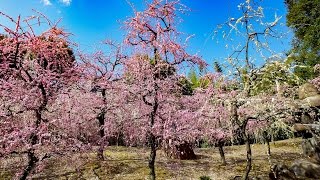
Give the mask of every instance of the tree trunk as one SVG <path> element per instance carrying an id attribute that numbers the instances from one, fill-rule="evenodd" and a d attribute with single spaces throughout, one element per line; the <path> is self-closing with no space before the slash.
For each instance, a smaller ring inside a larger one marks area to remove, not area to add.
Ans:
<path id="1" fill-rule="evenodd" d="M 34 169 L 36 165 L 36 164 L 39 160 L 36 156 L 34 152 L 34 149 L 29 149 L 27 155 L 28 153 L 28 163 L 23 172 L 21 178 L 20 176 L 20 180 L 24 180 L 31 174 Z M 38 127 L 39 127 L 42 120 L 41 112 L 42 110 L 40 109 L 35 111 L 36 117 L 36 123 L 35 121 L 36 130 L 37 132 Z M 33 132 L 30 137 L 30 140 L 29 138 L 32 147 L 38 143 L 39 138 L 35 131 Z"/>
<path id="2" fill-rule="evenodd" d="M 40 160 L 36 157 L 33 147 L 34 149 L 34 145 L 38 144 L 39 138 L 37 134 L 38 130 L 39 127 L 42 122 L 42 113 L 44 109 L 45 109 L 48 102 L 47 93 L 42 83 L 41 82 L 38 86 L 39 90 L 40 88 L 41 94 L 43 99 L 41 104 L 38 109 L 34 111 L 36 117 L 35 126 L 35 132 L 32 133 L 29 138 L 30 143 L 31 147 L 28 151 L 27 153 L 28 155 L 28 163 L 22 174 L 22 175 L 20 178 L 20 180 L 25 180 L 32 172 L 35 169 L 36 165 L 39 161 Z M 32 79 L 33 78 L 29 77 L 30 79 L 28 80 L 32 81 Z"/>
<path id="3" fill-rule="evenodd" d="M 238 109 L 237 104 L 237 100 L 235 99 L 231 102 L 230 113 L 230 119 L 232 127 L 232 141 L 233 145 L 241 145 L 245 143 L 244 140 L 244 136 L 243 138 L 241 123 L 240 124 L 239 119 L 237 111 Z"/>
<path id="4" fill-rule="evenodd" d="M 104 155 L 103 154 L 104 150 L 104 146 L 102 145 L 100 145 L 97 152 L 97 159 L 103 161 L 104 161 Z"/>
<path id="5" fill-rule="evenodd" d="M 155 136 L 152 134 L 150 134 L 150 148 L 151 148 L 149 160 L 149 165 L 148 163 L 150 171 L 149 173 L 150 177 L 151 180 L 155 180 L 156 178 L 155 170 L 155 166 L 156 150 L 156 141 L 155 143 L 156 139 Z"/>
<path id="6" fill-rule="evenodd" d="M 263 132 L 264 143 L 266 143 L 267 147 L 267 155 L 269 160 L 270 160 L 271 150 L 270 151 L 270 146 L 271 138 L 268 132 L 266 131 Z"/>
<path id="7" fill-rule="evenodd" d="M 222 165 L 226 165 L 226 161 L 224 152 L 222 143 L 218 143 L 219 155 L 220 153 L 221 161 Z"/>
<path id="8" fill-rule="evenodd" d="M 22 177 L 21 175 L 20 180 L 26 180 L 27 178 L 34 169 L 36 165 L 36 164 L 39 160 L 38 159 L 35 155 L 33 151 L 34 150 L 29 150 L 28 153 L 28 163 L 26 167 L 23 172 Z"/>
<path id="9" fill-rule="evenodd" d="M 239 120 L 238 111 L 237 113 L 238 108 L 237 101 L 235 98 L 231 103 L 231 107 L 230 112 L 231 116 L 230 116 L 232 124 L 238 124 L 239 128 L 238 128 L 240 132 L 239 133 L 243 139 L 246 146 L 247 156 L 247 161 L 245 174 L 243 175 L 242 179 L 247 180 L 252 166 L 252 156 L 251 147 L 250 143 L 249 138 L 246 133 L 246 128 L 249 118 L 247 118 L 241 123 Z"/>
<path id="10" fill-rule="evenodd" d="M 270 143 L 271 139 L 267 138 L 266 140 L 267 148 L 267 156 L 270 168 L 271 167 L 273 166 L 271 159 L 271 152 Z"/>
<path id="11" fill-rule="evenodd" d="M 99 126 L 99 131 L 100 139 L 99 148 L 97 152 L 97 157 L 98 159 L 103 161 L 104 159 L 104 154 L 103 156 L 104 148 L 104 140 L 105 134 L 104 130 L 105 118 L 104 120 L 105 116 L 105 113 L 104 112 L 100 112 L 102 113 L 98 116 Z"/>
<path id="12" fill-rule="evenodd" d="M 104 154 L 103 156 L 105 141 L 105 134 L 104 130 L 105 120 L 105 116 L 106 112 L 105 107 L 103 107 L 100 114 L 99 114 L 97 118 L 99 123 L 99 131 L 100 139 L 99 148 L 97 152 L 97 158 L 102 161 L 104 160 Z M 106 91 L 105 89 L 101 89 L 103 90 L 101 91 L 103 99 L 104 105 L 106 104 Z"/>
<path id="13" fill-rule="evenodd" d="M 244 180 L 248 180 L 250 171 L 251 171 L 252 165 L 252 156 L 251 147 L 248 137 L 243 130 L 243 135 L 246 146 L 247 155 L 247 159 L 246 170 L 244 175 L 242 179 Z"/>
<path id="14" fill-rule="evenodd" d="M 266 140 L 267 148 L 267 153 L 269 159 L 271 155 L 270 143 L 269 139 Z"/>

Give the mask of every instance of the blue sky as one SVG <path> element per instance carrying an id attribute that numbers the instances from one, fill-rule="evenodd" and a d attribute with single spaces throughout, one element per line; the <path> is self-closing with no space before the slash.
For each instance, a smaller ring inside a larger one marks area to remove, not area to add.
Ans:
<path id="1" fill-rule="evenodd" d="M 0 0 L 0 10 L 13 17 L 22 16 L 29 16 L 35 14 L 31 9 L 35 9 L 47 15 L 52 21 L 56 21 L 61 18 L 60 26 L 69 32 L 73 33 L 72 39 L 79 44 L 80 50 L 90 51 L 102 41 L 107 38 L 121 41 L 125 33 L 121 28 L 121 23 L 129 17 L 133 15 L 133 12 L 126 0 L 57 0 Z M 189 35 L 194 34 L 195 36 L 190 40 L 188 50 L 192 53 L 197 53 L 205 59 L 210 65 L 214 59 L 222 62 L 222 60 L 227 57 L 230 52 L 225 47 L 225 43 L 231 43 L 223 41 L 221 37 L 213 38 L 213 32 L 218 25 L 226 21 L 230 17 L 237 17 L 239 13 L 237 6 L 241 1 L 239 0 L 181 0 L 182 3 L 188 6 L 192 10 L 186 15 L 182 15 L 183 22 L 179 24 L 178 29 L 183 32 Z M 281 23 L 285 24 L 285 19 L 286 9 L 283 0 L 266 0 L 262 3 L 268 21 L 273 21 L 275 11 L 278 16 L 282 16 Z M 276 52 L 282 52 L 290 49 L 290 44 L 291 34 L 290 36 L 281 39 L 281 41 L 272 41 L 272 46 Z M 145 0 L 129 0 L 135 5 L 138 10 L 142 10 Z M 288 28 L 282 25 L 278 30 L 287 32 Z M 9 23 L 0 17 L 0 22 L 4 24 Z"/>

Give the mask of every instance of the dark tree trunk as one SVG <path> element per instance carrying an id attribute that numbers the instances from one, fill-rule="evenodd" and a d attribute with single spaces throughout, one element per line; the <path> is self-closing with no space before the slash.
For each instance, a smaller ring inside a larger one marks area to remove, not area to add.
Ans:
<path id="1" fill-rule="evenodd" d="M 271 150 L 270 145 L 271 139 L 267 138 L 266 140 L 267 148 L 267 156 L 270 167 L 274 166 L 273 165 L 271 159 Z"/>
<path id="2" fill-rule="evenodd" d="M 251 171 L 252 165 L 252 156 L 251 147 L 248 135 L 246 133 L 246 128 L 249 118 L 247 118 L 241 122 L 240 123 L 239 117 L 237 112 L 238 108 L 237 101 L 236 99 L 231 102 L 231 112 L 230 110 L 231 116 L 231 121 L 233 124 L 237 124 L 239 127 L 241 137 L 243 137 L 244 142 L 246 146 L 246 155 L 247 161 L 245 174 L 243 175 L 242 179 L 247 180 L 248 180 L 250 171 Z"/>
<path id="3" fill-rule="evenodd" d="M 267 154 L 270 165 L 271 165 L 271 151 L 270 146 L 271 138 L 267 131 L 264 131 L 263 134 L 264 141 L 267 145 Z"/>
<path id="4" fill-rule="evenodd" d="M 252 166 L 252 155 L 250 142 L 247 135 L 246 135 L 244 131 L 243 132 L 244 133 L 243 135 L 246 147 L 247 155 L 247 157 L 246 155 L 247 159 L 246 170 L 244 175 L 242 179 L 244 180 L 248 180 L 249 178 L 249 174 L 251 170 Z"/>
<path id="5" fill-rule="evenodd" d="M 267 147 L 267 154 L 270 159 L 271 153 L 270 142 L 268 138 L 266 141 Z"/>
<path id="6" fill-rule="evenodd" d="M 28 157 L 28 163 L 26 167 L 25 167 L 21 177 L 20 176 L 20 180 L 25 180 L 32 172 L 36 166 L 36 165 L 39 160 L 36 156 L 34 152 L 34 151 L 33 147 L 32 149 L 29 149 L 27 153 Z M 29 140 L 30 140 L 31 146 L 33 146 L 37 144 L 39 139 L 37 134 L 35 132 L 33 133 L 32 133 Z M 41 116 L 41 111 L 37 110 L 39 111 L 35 111 L 36 115 L 36 121 L 35 126 L 36 124 L 36 129 L 38 128 L 41 122 L 42 117 Z"/>
<path id="7" fill-rule="evenodd" d="M 104 129 L 105 121 L 105 117 L 106 111 L 105 113 L 105 108 L 104 106 L 101 112 L 98 116 L 97 119 L 99 123 L 99 130 L 100 140 L 99 147 L 97 153 L 97 157 L 98 159 L 103 161 L 104 159 L 104 154 L 103 156 L 105 141 L 105 134 Z M 101 89 L 103 90 L 101 91 L 104 103 L 106 102 L 106 91 L 105 89 Z"/>
<path id="8" fill-rule="evenodd" d="M 155 180 L 156 178 L 155 170 L 155 166 L 156 150 L 156 139 L 154 135 L 152 134 L 150 134 L 150 141 L 149 139 L 150 145 L 150 155 L 148 164 L 150 171 L 149 173 L 150 177 L 151 180 Z"/>
<path id="9" fill-rule="evenodd" d="M 99 131 L 100 139 L 99 148 L 97 152 L 97 158 L 100 160 L 104 160 L 104 154 L 103 156 L 104 148 L 104 138 L 105 134 L 104 129 L 105 121 L 104 117 L 105 119 L 105 114 L 104 112 L 100 112 L 102 113 L 98 116 L 97 120 L 98 118 L 99 124 Z"/>
<path id="10" fill-rule="evenodd" d="M 219 152 L 221 160 L 222 165 L 226 165 L 225 153 L 224 152 L 223 148 L 223 144 L 219 142 L 218 145 Z"/>
<path id="11" fill-rule="evenodd" d="M 48 102 L 47 93 L 42 83 L 41 82 L 38 86 L 39 90 L 40 89 L 42 97 L 42 103 L 37 110 L 35 110 L 36 119 L 35 126 L 35 132 L 32 133 L 29 139 L 30 140 L 30 144 L 32 148 L 28 150 L 28 163 L 22 174 L 22 175 L 20 178 L 20 180 L 25 180 L 32 172 L 35 169 L 36 165 L 39 161 L 39 159 L 37 158 L 33 148 L 34 145 L 38 144 L 39 138 L 37 134 L 38 129 L 43 119 L 42 118 L 42 114 Z M 29 80 L 31 81 L 32 79 L 29 75 Z"/>
<path id="12" fill-rule="evenodd" d="M 125 145 L 124 141 L 124 137 L 123 132 L 121 129 L 118 134 L 117 132 L 116 145 L 117 146 L 124 146 Z"/>
<path id="13" fill-rule="evenodd" d="M 230 118 L 232 126 L 232 135 L 233 133 L 232 139 L 233 137 L 232 143 L 236 145 L 241 145 L 245 143 L 242 131 L 241 122 L 240 124 L 237 111 L 238 109 L 237 104 L 237 100 L 233 100 L 231 103 L 230 112 Z"/>
<path id="14" fill-rule="evenodd" d="M 33 151 L 34 150 L 29 150 L 28 153 L 28 163 L 26 167 L 23 172 L 22 177 L 21 175 L 20 180 L 26 180 L 27 178 L 32 172 L 35 168 L 36 164 L 39 160 L 38 159 L 35 155 Z"/>
<path id="15" fill-rule="evenodd" d="M 149 172 L 150 178 L 151 180 L 155 180 L 156 179 L 155 168 L 155 164 L 156 152 L 157 144 L 155 135 L 151 132 L 149 132 L 149 136 L 150 154 L 148 166 L 149 166 L 150 174 Z M 151 112 L 150 121 L 150 126 L 153 127 L 155 120 L 155 116 L 158 106 L 158 100 L 156 96 L 155 99 L 155 103 L 153 105 L 153 111 Z"/>

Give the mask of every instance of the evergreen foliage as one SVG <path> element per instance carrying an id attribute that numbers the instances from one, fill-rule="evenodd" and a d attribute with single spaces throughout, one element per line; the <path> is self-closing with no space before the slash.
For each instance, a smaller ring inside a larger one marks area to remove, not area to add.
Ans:
<path id="1" fill-rule="evenodd" d="M 295 38 L 292 42 L 292 55 L 288 61 L 298 66 L 295 69 L 295 73 L 302 78 L 306 80 L 316 77 L 316 72 L 314 72 L 313 68 L 315 65 L 320 63 L 320 33 L 319 35 L 320 27 L 320 0 L 286 0 L 285 3 L 287 6 L 288 11 L 287 18 L 287 26 L 293 29 Z"/>

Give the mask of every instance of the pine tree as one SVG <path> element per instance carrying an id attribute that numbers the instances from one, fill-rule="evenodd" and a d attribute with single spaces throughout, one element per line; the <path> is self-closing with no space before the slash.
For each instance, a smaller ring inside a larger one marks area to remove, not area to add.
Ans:
<path id="1" fill-rule="evenodd" d="M 288 11 L 287 18 L 287 26 L 293 29 L 294 33 L 294 38 L 292 42 L 292 49 L 291 51 L 293 56 L 289 57 L 289 61 L 298 67 L 295 68 L 295 73 L 300 77 L 306 80 L 317 76 L 313 69 L 315 65 L 320 63 L 320 33 L 319 35 L 320 27 L 320 0 L 286 0 L 285 3 L 287 6 Z"/>

